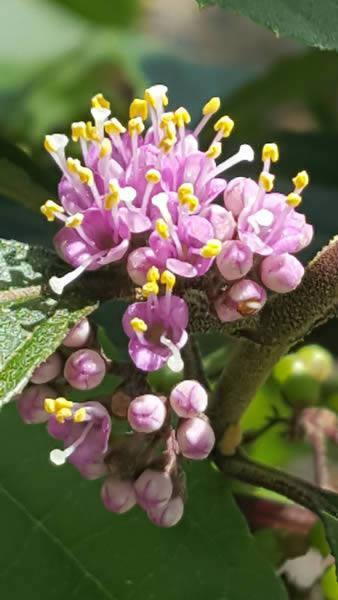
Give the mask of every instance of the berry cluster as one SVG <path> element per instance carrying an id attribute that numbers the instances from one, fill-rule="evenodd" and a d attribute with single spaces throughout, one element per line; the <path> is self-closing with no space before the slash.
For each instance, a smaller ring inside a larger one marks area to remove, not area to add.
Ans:
<path id="1" fill-rule="evenodd" d="M 205 414 L 208 402 L 207 392 L 197 381 L 185 380 L 177 384 L 167 398 L 150 393 L 143 394 L 133 399 L 129 398 L 120 390 L 111 397 L 101 398 L 96 391 L 110 367 L 110 362 L 100 350 L 92 327 L 86 319 L 73 328 L 64 340 L 61 348 L 34 371 L 30 384 L 17 399 L 18 412 L 26 423 L 46 423 L 49 435 L 63 442 L 64 449 L 53 449 L 50 454 L 50 461 L 58 467 L 67 461 L 74 465 L 85 479 L 95 479 L 105 476 L 101 494 L 104 505 L 110 512 L 125 513 L 137 503 L 146 511 L 151 521 L 160 526 L 169 527 L 175 525 L 183 515 L 185 491 L 185 478 L 182 464 L 185 459 L 201 460 L 207 457 L 213 449 L 216 438 Z M 79 403 L 68 400 L 59 393 L 68 387 L 68 397 L 72 390 L 93 390 L 93 400 Z M 125 434 L 114 434 L 114 423 L 124 417 L 128 426 Z"/>

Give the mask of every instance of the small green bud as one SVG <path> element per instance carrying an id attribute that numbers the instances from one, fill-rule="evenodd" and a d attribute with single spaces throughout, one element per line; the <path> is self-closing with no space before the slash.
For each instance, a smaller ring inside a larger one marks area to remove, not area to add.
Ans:
<path id="1" fill-rule="evenodd" d="M 306 345 L 297 352 L 297 356 L 303 361 L 309 374 L 318 381 L 321 382 L 327 380 L 332 375 L 334 367 L 334 363 L 332 355 L 324 348 L 318 345 Z"/>
<path id="2" fill-rule="evenodd" d="M 277 381 L 281 384 L 288 379 L 291 375 L 296 375 L 306 373 L 306 368 L 304 363 L 299 356 L 293 353 L 285 356 L 276 364 L 273 370 L 273 375 Z"/>
<path id="3" fill-rule="evenodd" d="M 290 375 L 283 383 L 281 387 L 282 391 L 285 395 L 288 401 L 294 405 L 299 406 L 312 406 L 319 403 L 320 397 L 321 387 L 318 381 L 306 373 L 302 373 Z"/>

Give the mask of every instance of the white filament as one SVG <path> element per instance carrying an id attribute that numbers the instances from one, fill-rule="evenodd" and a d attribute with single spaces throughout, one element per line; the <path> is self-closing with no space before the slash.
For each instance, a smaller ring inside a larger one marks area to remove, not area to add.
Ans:
<path id="1" fill-rule="evenodd" d="M 174 372 L 179 372 L 183 370 L 184 364 L 179 350 L 177 346 L 170 340 L 163 335 L 160 338 L 161 343 L 167 347 L 172 353 L 167 362 L 167 366 Z"/>

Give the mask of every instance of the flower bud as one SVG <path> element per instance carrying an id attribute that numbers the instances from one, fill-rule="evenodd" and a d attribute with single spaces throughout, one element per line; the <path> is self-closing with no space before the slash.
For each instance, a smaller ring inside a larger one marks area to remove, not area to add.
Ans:
<path id="1" fill-rule="evenodd" d="M 146 275 L 148 271 L 154 264 L 154 254 L 150 247 L 142 247 L 135 250 L 129 254 L 127 262 L 127 269 L 129 276 L 135 284 L 141 286 L 145 284 L 147 280 Z"/>
<path id="2" fill-rule="evenodd" d="M 227 209 L 232 212 L 233 216 L 237 217 L 243 209 L 245 205 L 245 201 L 251 197 L 255 197 L 257 193 L 258 188 L 257 183 L 250 179 L 242 177 L 238 177 L 230 181 L 224 193 L 224 204 Z"/>
<path id="3" fill-rule="evenodd" d="M 49 418 L 49 414 L 44 409 L 44 404 L 45 398 L 57 398 L 57 393 L 52 388 L 46 385 L 30 385 L 16 398 L 18 411 L 23 421 L 29 424 L 35 424 L 47 422 Z"/>
<path id="4" fill-rule="evenodd" d="M 92 350 L 84 348 L 75 352 L 67 359 L 64 370 L 64 377 L 72 387 L 83 390 L 97 387 L 102 381 L 105 375 L 106 369 L 104 360 L 98 353 Z"/>
<path id="5" fill-rule="evenodd" d="M 71 348 L 78 348 L 82 347 L 86 345 L 90 337 L 91 333 L 91 326 L 87 318 L 82 320 L 72 328 L 62 342 L 64 346 Z"/>
<path id="6" fill-rule="evenodd" d="M 45 361 L 38 366 L 31 377 L 31 382 L 37 384 L 43 384 L 48 382 L 54 379 L 61 373 L 62 367 L 62 359 L 59 353 L 55 352 Z"/>
<path id="7" fill-rule="evenodd" d="M 201 384 L 194 380 L 186 380 L 181 382 L 173 388 L 169 399 L 171 406 L 178 416 L 185 418 L 193 417 L 205 411 L 207 407 L 208 401 L 207 393 Z"/>
<path id="8" fill-rule="evenodd" d="M 150 394 L 146 394 L 135 398 L 130 404 L 128 411 L 128 420 L 130 425 L 135 431 L 147 433 L 159 430 L 163 425 L 166 415 L 166 408 L 164 402 L 157 396 Z"/>
<path id="9" fill-rule="evenodd" d="M 101 491 L 101 498 L 104 505 L 107 510 L 116 513 L 122 514 L 130 510 L 136 503 L 136 497 L 133 484 L 130 480 L 121 480 L 108 477 L 103 484 Z"/>
<path id="10" fill-rule="evenodd" d="M 222 322 L 228 322 L 237 320 L 247 316 L 251 316 L 259 312 L 266 302 L 266 293 L 263 287 L 255 282 L 248 279 L 244 279 L 234 284 L 225 292 L 218 297 L 214 304 L 217 315 Z"/>
<path id="11" fill-rule="evenodd" d="M 177 441 L 183 455 L 187 458 L 198 460 L 205 459 L 210 453 L 215 443 L 215 436 L 213 430 L 207 421 L 198 417 L 194 417 L 183 422 L 179 427 L 177 431 Z"/>
<path id="12" fill-rule="evenodd" d="M 249 248 L 245 243 L 238 240 L 232 240 L 224 243 L 221 251 L 216 260 L 218 268 L 224 279 L 231 281 L 237 279 L 239 279 L 247 274 L 251 269 L 253 265 L 253 254 Z"/>
<path id="13" fill-rule="evenodd" d="M 86 463 L 81 466 L 77 464 L 76 467 L 83 477 L 88 480 L 95 480 L 101 478 L 107 474 L 107 465 L 102 461 L 100 462 L 90 463 Z"/>
<path id="14" fill-rule="evenodd" d="M 150 509 L 147 513 L 150 520 L 156 525 L 162 527 L 171 527 L 175 525 L 179 522 L 183 515 L 184 509 L 184 504 L 182 499 L 179 495 L 175 498 L 170 499 L 166 505 Z"/>
<path id="15" fill-rule="evenodd" d="M 297 258 L 290 254 L 285 253 L 280 255 L 274 256 L 274 255 L 266 257 L 261 264 L 261 279 L 265 286 L 273 291 L 280 293 L 287 293 L 295 289 L 300 283 L 304 273 L 304 268 Z"/>
<path id="16" fill-rule="evenodd" d="M 138 503 L 146 510 L 148 510 L 166 505 L 171 497 L 173 490 L 173 486 L 171 478 L 167 473 L 150 469 L 146 469 L 135 482 L 134 487 Z"/>

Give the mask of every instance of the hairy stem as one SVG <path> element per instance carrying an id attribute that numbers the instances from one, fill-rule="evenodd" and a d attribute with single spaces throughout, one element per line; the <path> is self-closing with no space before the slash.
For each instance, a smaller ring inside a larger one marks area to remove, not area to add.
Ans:
<path id="1" fill-rule="evenodd" d="M 206 375 L 204 369 L 202 359 L 198 342 L 194 335 L 191 335 L 186 345 L 182 351 L 182 355 L 184 360 L 184 377 L 187 379 L 195 379 L 198 381 L 208 390 L 211 389 Z"/>

